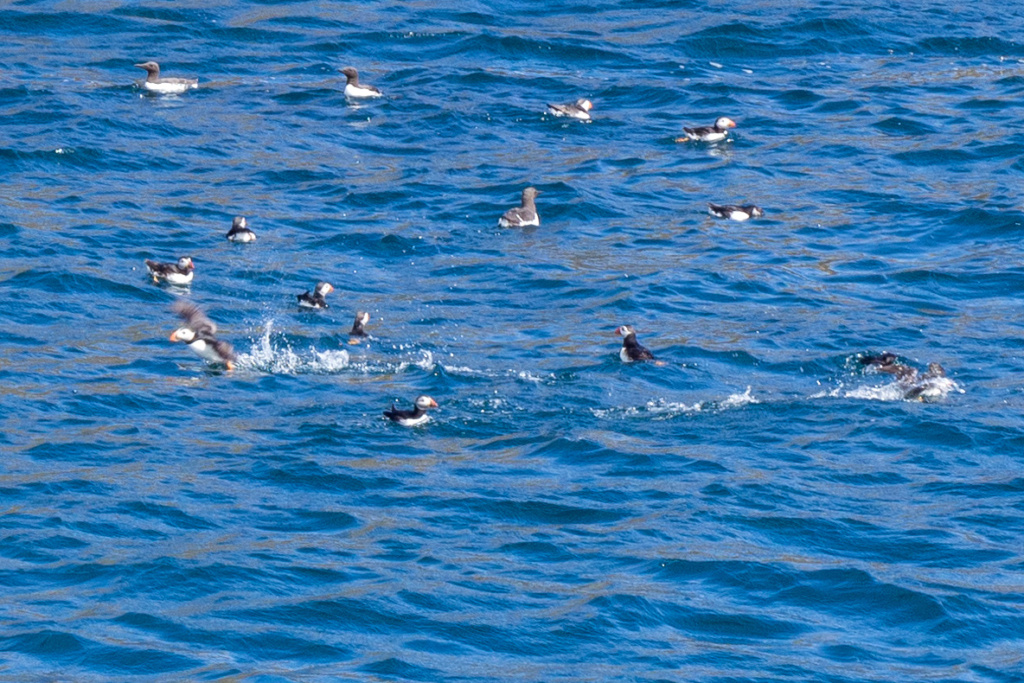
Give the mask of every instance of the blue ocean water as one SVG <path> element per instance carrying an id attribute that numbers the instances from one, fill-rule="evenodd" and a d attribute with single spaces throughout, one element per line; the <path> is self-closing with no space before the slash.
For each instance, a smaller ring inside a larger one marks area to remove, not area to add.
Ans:
<path id="1" fill-rule="evenodd" d="M 1024 373 L 1021 180 L 1024 8 L 984 3 L 579 2 L 339 3 L 264 0 L 66 3 L 24 0 L 0 8 L 0 452 L 0 596 L 0 681 L 1024 681 Z M 202 306 L 241 355 L 234 373 L 212 368 L 167 337 L 178 325 L 170 304 L 182 295 Z M 910 401 L 894 377 L 864 369 L 858 358 L 887 350 L 918 367 L 940 361 L 956 386 L 938 401 Z M 201 87 L 180 97 L 144 94 L 134 63 L 154 59 L 168 76 L 199 76 Z M 142 262 L 186 255 L 196 262 L 196 281 L 184 292 L 152 285 Z M 541 189 L 539 229 L 502 231 L 495 222 L 529 184 Z M 441 405 L 424 428 L 390 425 L 380 411 L 428 393 Z M 615 327 L 630 323 L 665 365 L 622 365 Z M 723 114 L 739 123 L 728 144 L 676 143 L 683 126 L 707 125 Z M 347 102 L 338 68 L 351 64 L 387 95 L 378 101 Z M 767 217 L 743 223 L 709 217 L 706 203 L 757 202 Z M 299 312 L 294 297 L 324 279 L 335 285 L 327 311 Z M 545 102 L 593 99 L 592 123 L 550 117 Z M 234 215 L 247 215 L 259 241 L 238 246 L 223 239 Z M 346 333 L 357 309 L 371 312 L 370 341 L 352 346 Z"/>

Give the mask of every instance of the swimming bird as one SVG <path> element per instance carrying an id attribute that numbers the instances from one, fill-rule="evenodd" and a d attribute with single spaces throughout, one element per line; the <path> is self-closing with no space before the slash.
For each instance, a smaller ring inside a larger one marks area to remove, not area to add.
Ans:
<path id="1" fill-rule="evenodd" d="M 256 240 L 256 235 L 252 230 L 248 228 L 246 218 L 242 216 L 238 216 L 233 219 L 232 226 L 226 235 L 227 239 L 234 242 L 245 243 L 251 242 Z"/>
<path id="2" fill-rule="evenodd" d="M 865 365 L 873 367 L 879 372 L 895 375 L 905 399 L 929 402 L 945 397 L 950 391 L 957 388 L 957 384 L 952 380 L 948 378 L 942 365 L 934 362 L 929 364 L 925 372 L 921 373 L 915 368 L 900 362 L 896 354 L 887 352 L 879 355 L 868 355 L 860 357 L 860 362 Z"/>
<path id="3" fill-rule="evenodd" d="M 504 228 L 515 227 L 538 226 L 540 222 L 535 203 L 535 199 L 539 192 L 535 187 L 527 187 L 522 191 L 521 206 L 508 210 L 500 217 L 498 222 L 499 226 Z"/>
<path id="4" fill-rule="evenodd" d="M 412 427 L 422 424 L 429 420 L 429 415 L 425 412 L 430 408 L 434 408 L 438 407 L 437 402 L 429 396 L 421 395 L 415 399 L 414 405 L 414 409 L 398 409 L 393 402 L 391 409 L 383 412 L 384 416 L 402 426 Z"/>
<path id="5" fill-rule="evenodd" d="M 676 142 L 692 141 L 709 142 L 718 142 L 725 139 L 728 134 L 728 129 L 736 127 L 736 123 L 729 118 L 724 116 L 718 118 L 712 126 L 688 128 L 683 129 L 686 135 L 682 137 L 676 138 Z"/>
<path id="6" fill-rule="evenodd" d="M 148 72 L 147 77 L 142 83 L 142 87 L 151 91 L 166 94 L 180 94 L 185 92 L 189 89 L 198 87 L 198 79 L 160 77 L 160 66 L 154 60 L 133 65 Z"/>
<path id="7" fill-rule="evenodd" d="M 145 264 L 154 282 L 159 284 L 161 280 L 174 285 L 186 285 L 192 282 L 194 274 L 194 266 L 191 257 L 180 257 L 176 263 L 162 263 L 146 259 Z"/>
<path id="8" fill-rule="evenodd" d="M 354 98 L 373 98 L 382 96 L 382 92 L 374 86 L 360 83 L 357 70 L 353 67 L 346 67 L 339 70 L 341 73 L 345 74 L 347 79 L 344 93 L 347 97 Z"/>
<path id="9" fill-rule="evenodd" d="M 325 299 L 326 295 L 334 291 L 333 286 L 329 283 L 320 281 L 316 285 L 312 294 L 308 291 L 297 296 L 299 306 L 305 308 L 324 309 L 329 307 Z"/>
<path id="10" fill-rule="evenodd" d="M 366 337 L 367 335 L 364 329 L 364 325 L 368 323 L 370 319 L 369 313 L 365 312 L 357 312 L 352 328 L 349 332 L 349 336 L 354 337 Z"/>
<path id="11" fill-rule="evenodd" d="M 561 117 L 570 117 L 582 120 L 591 120 L 591 116 L 589 112 L 593 106 L 591 101 L 584 98 L 580 98 L 573 103 L 559 104 L 547 104 L 548 109 L 553 115 Z"/>
<path id="12" fill-rule="evenodd" d="M 628 325 L 624 325 L 617 328 L 615 332 L 623 337 L 623 344 L 619 354 L 621 360 L 626 363 L 637 361 L 651 361 L 655 360 L 653 353 L 638 342 L 634 328 Z"/>
<path id="13" fill-rule="evenodd" d="M 223 364 L 229 371 L 234 369 L 235 354 L 231 345 L 227 342 L 216 338 L 217 327 L 194 303 L 180 300 L 174 303 L 173 310 L 185 321 L 185 325 L 174 331 L 170 336 L 170 342 L 183 342 L 195 353 L 210 363 Z"/>
<path id="14" fill-rule="evenodd" d="M 751 218 L 758 218 L 764 216 L 764 212 L 761 208 L 754 205 L 720 205 L 709 203 L 708 210 L 711 215 L 721 218 L 726 218 L 738 221 L 745 221 Z"/>

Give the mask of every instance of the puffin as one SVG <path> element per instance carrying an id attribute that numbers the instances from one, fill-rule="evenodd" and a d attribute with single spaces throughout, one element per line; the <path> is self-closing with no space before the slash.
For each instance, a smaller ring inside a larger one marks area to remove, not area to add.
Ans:
<path id="1" fill-rule="evenodd" d="M 623 337 L 623 345 L 620 351 L 619 355 L 622 362 L 628 363 L 636 361 L 654 361 L 655 359 L 652 352 L 638 342 L 635 331 L 632 326 L 624 325 L 617 328 L 615 332 Z"/>
<path id="2" fill-rule="evenodd" d="M 160 77 L 160 65 L 154 61 L 149 61 L 133 65 L 148 72 L 147 78 L 142 83 L 142 87 L 147 90 L 164 94 L 181 94 L 190 89 L 198 87 L 198 79 Z"/>
<path id="3" fill-rule="evenodd" d="M 548 111 L 554 115 L 560 117 L 569 117 L 587 121 L 591 120 L 591 116 L 589 112 L 593 107 L 592 101 L 584 98 L 580 98 L 573 103 L 559 104 L 547 104 Z"/>
<path id="4" fill-rule="evenodd" d="M 347 79 L 344 91 L 345 96 L 351 98 L 374 98 L 382 96 L 382 92 L 374 86 L 360 83 L 357 70 L 353 67 L 346 67 L 339 70 Z"/>
<path id="5" fill-rule="evenodd" d="M 256 240 L 256 235 L 252 230 L 248 228 L 246 218 L 242 216 L 236 216 L 233 220 L 232 226 L 225 237 L 230 241 L 242 243 L 248 243 Z"/>
<path id="6" fill-rule="evenodd" d="M 223 364 L 229 372 L 234 369 L 235 354 L 231 346 L 228 342 L 215 338 L 217 327 L 196 305 L 190 302 L 179 300 L 174 303 L 173 309 L 186 324 L 173 332 L 169 338 L 171 342 L 183 342 L 195 353 L 208 362 L 216 364 Z"/>
<path id="7" fill-rule="evenodd" d="M 724 140 L 728 134 L 728 129 L 736 127 L 736 123 L 729 118 L 724 116 L 718 118 L 712 126 L 688 128 L 684 127 L 685 136 L 676 138 L 676 142 L 692 141 L 709 142 L 718 142 Z"/>
<path id="8" fill-rule="evenodd" d="M 929 402 L 943 397 L 956 387 L 956 383 L 947 377 L 946 371 L 941 364 L 934 362 L 929 364 L 926 371 L 922 373 L 915 368 L 900 362 L 896 354 L 887 352 L 877 355 L 868 355 L 860 357 L 860 362 L 865 365 L 873 367 L 879 372 L 894 375 L 904 393 L 904 399 Z"/>
<path id="9" fill-rule="evenodd" d="M 499 226 L 505 228 L 516 227 L 539 226 L 540 222 L 535 203 L 535 199 L 539 192 L 535 187 L 527 187 L 522 191 L 521 206 L 510 209 L 501 216 L 498 221 Z"/>
<path id="10" fill-rule="evenodd" d="M 398 409 L 393 402 L 391 409 L 384 411 L 383 415 L 394 422 L 402 426 L 411 427 L 420 425 L 429 420 L 429 416 L 426 411 L 430 408 L 434 408 L 438 407 L 437 401 L 428 396 L 422 395 L 415 398 L 414 409 Z"/>
<path id="11" fill-rule="evenodd" d="M 357 312 L 353 325 L 349 333 L 349 337 L 364 337 L 368 336 L 363 326 L 368 323 L 370 319 L 369 313 L 365 312 Z"/>
<path id="12" fill-rule="evenodd" d="M 334 291 L 333 286 L 329 283 L 320 281 L 316 285 L 312 294 L 308 291 L 304 292 L 303 294 L 297 295 L 298 305 L 303 308 L 324 309 L 329 307 L 325 299 L 326 295 Z"/>
<path id="13" fill-rule="evenodd" d="M 161 280 L 173 285 L 187 285 L 192 282 L 194 274 L 194 266 L 191 257 L 181 257 L 174 263 L 162 263 L 146 259 L 145 264 L 155 283 L 159 284 Z"/>
<path id="14" fill-rule="evenodd" d="M 720 205 L 709 203 L 708 208 L 709 214 L 720 218 L 726 218 L 738 221 L 745 221 L 751 218 L 759 218 L 764 216 L 764 211 L 759 207 L 755 205 Z"/>

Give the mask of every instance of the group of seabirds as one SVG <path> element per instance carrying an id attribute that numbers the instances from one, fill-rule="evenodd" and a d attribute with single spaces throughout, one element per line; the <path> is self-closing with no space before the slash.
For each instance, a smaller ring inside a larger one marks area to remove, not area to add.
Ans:
<path id="1" fill-rule="evenodd" d="M 939 363 L 931 363 L 924 373 L 904 363 L 894 354 L 886 352 L 878 355 L 864 355 L 859 358 L 861 364 L 878 372 L 894 376 L 904 397 L 911 400 L 929 401 L 946 395 L 954 385 Z M 233 370 L 236 357 L 231 344 L 216 337 L 217 327 L 195 304 L 179 299 L 172 308 L 185 323 L 170 335 L 171 342 L 183 342 L 195 353 L 210 363 L 222 365 L 229 371 Z M 147 71 L 147 78 L 139 84 L 143 89 L 161 94 L 181 94 L 198 87 L 198 79 L 162 77 L 158 62 L 148 61 L 134 66 Z M 180 286 L 190 285 L 194 276 L 194 266 L 191 257 L 182 257 L 172 264 L 146 260 L 145 264 L 154 282 Z M 497 224 L 503 228 L 521 228 L 539 226 L 540 220 L 536 205 L 537 188 L 527 187 L 522 192 L 520 206 L 509 209 L 500 216 Z M 676 138 L 676 142 L 718 143 L 726 140 L 736 122 L 722 115 L 711 126 L 683 127 L 684 136 Z M 416 398 L 411 409 L 399 409 L 394 405 L 382 415 L 402 426 L 418 426 L 430 419 L 426 411 L 439 406 L 432 397 L 421 395 Z M 661 365 L 652 352 L 638 341 L 635 328 L 623 324 L 614 331 L 624 339 L 618 356 L 625 363 L 649 361 Z M 764 211 L 756 205 L 723 205 L 708 203 L 708 212 L 715 217 L 739 221 L 763 217 Z M 351 66 L 338 70 L 347 77 L 344 93 L 348 99 L 382 98 L 383 93 L 374 86 L 360 82 L 357 70 Z M 581 98 L 571 103 L 547 105 L 547 111 L 554 116 L 590 121 L 593 104 L 589 99 Z M 297 295 L 298 307 L 311 309 L 327 309 L 326 296 L 335 289 L 330 283 L 321 281 L 312 290 Z M 237 243 L 256 242 L 256 234 L 248 227 L 246 217 L 235 217 L 226 238 Z M 368 335 L 363 327 L 371 320 L 368 312 L 359 311 L 348 335 L 353 343 Z"/>

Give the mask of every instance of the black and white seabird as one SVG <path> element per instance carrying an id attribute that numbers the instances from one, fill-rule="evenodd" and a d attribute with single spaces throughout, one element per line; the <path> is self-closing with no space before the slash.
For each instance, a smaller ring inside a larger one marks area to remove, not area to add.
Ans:
<path id="1" fill-rule="evenodd" d="M 688 128 L 684 128 L 685 136 L 677 138 L 676 142 L 690 141 L 711 142 L 718 142 L 725 139 L 728 134 L 728 129 L 736 127 L 736 123 L 729 118 L 724 116 L 718 118 L 712 126 Z"/>
<path id="2" fill-rule="evenodd" d="M 347 79 L 344 91 L 345 97 L 356 98 L 373 98 L 382 96 L 382 92 L 374 86 L 360 83 L 357 70 L 353 67 L 346 67 L 339 70 Z"/>
<path id="3" fill-rule="evenodd" d="M 313 290 L 312 294 L 308 291 L 296 296 L 300 307 L 317 309 L 328 308 L 325 296 L 335 290 L 330 283 L 324 282 L 318 282 Z"/>
<path id="4" fill-rule="evenodd" d="M 651 361 L 655 360 L 652 352 L 638 342 L 635 330 L 630 325 L 624 325 L 616 328 L 616 333 L 623 337 L 623 344 L 619 355 L 621 360 L 626 363 L 637 361 Z"/>
<path id="5" fill-rule="evenodd" d="M 527 187 L 522 191 L 521 206 L 507 211 L 500 217 L 498 222 L 499 226 L 505 228 L 516 227 L 539 226 L 539 216 L 536 209 L 535 199 L 539 192 L 535 187 Z"/>
<path id="6" fill-rule="evenodd" d="M 186 285 L 192 282 L 194 274 L 194 266 L 191 257 L 180 257 L 176 263 L 162 263 L 146 259 L 145 264 L 154 282 L 158 284 L 161 280 L 174 285 Z"/>
<path id="7" fill-rule="evenodd" d="M 195 353 L 210 363 L 223 364 L 229 371 L 234 369 L 235 355 L 231 346 L 228 342 L 214 338 L 218 327 L 195 305 L 187 301 L 179 300 L 173 306 L 173 310 L 185 321 L 185 325 L 174 331 L 170 336 L 170 342 L 183 342 Z"/>
<path id="8" fill-rule="evenodd" d="M 357 312 L 352 328 L 349 332 L 349 336 L 354 337 L 366 337 L 367 334 L 363 326 L 368 323 L 370 319 L 369 313 L 365 312 Z"/>
<path id="9" fill-rule="evenodd" d="M 234 242 L 245 243 L 251 242 L 256 240 L 256 235 L 247 225 L 247 218 L 240 216 L 236 216 L 233 220 L 232 226 L 226 235 L 227 239 Z"/>
<path id="10" fill-rule="evenodd" d="M 426 412 L 430 408 L 434 408 L 438 407 L 437 401 L 428 396 L 422 395 L 416 398 L 413 409 L 398 409 L 393 403 L 390 410 L 383 411 L 384 416 L 402 426 L 410 427 L 421 425 L 430 419 Z"/>
<path id="11" fill-rule="evenodd" d="M 924 373 L 919 372 L 916 368 L 900 362 L 896 354 L 887 352 L 877 355 L 868 355 L 860 357 L 860 362 L 867 366 L 873 367 L 879 372 L 894 375 L 904 393 L 904 399 L 927 402 L 942 398 L 957 387 L 956 383 L 948 378 L 942 364 L 931 362 Z"/>
<path id="12" fill-rule="evenodd" d="M 764 216 L 764 211 L 759 207 L 755 205 L 720 205 L 709 203 L 708 208 L 709 213 L 713 216 L 730 219 L 737 221 L 745 221 L 751 218 L 758 218 Z"/>
<path id="13" fill-rule="evenodd" d="M 547 104 L 548 109 L 553 115 L 561 117 L 570 117 L 582 120 L 591 120 L 591 116 L 589 112 L 593 106 L 591 101 L 584 98 L 580 98 L 573 103 L 559 104 Z"/>
<path id="14" fill-rule="evenodd" d="M 146 70 L 148 74 L 146 80 L 142 82 L 142 87 L 150 91 L 167 94 L 180 94 L 185 92 L 189 89 L 198 87 L 198 79 L 160 77 L 160 65 L 154 61 L 143 62 L 133 66 Z"/>

